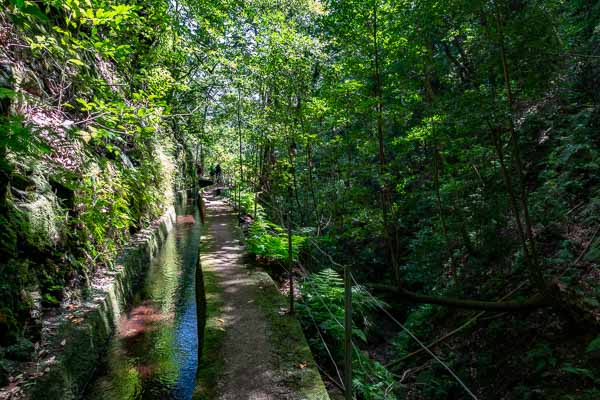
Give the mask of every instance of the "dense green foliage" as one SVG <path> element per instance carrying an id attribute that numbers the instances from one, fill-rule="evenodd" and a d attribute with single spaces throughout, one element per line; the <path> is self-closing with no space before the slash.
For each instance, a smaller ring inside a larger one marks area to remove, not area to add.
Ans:
<path id="1" fill-rule="evenodd" d="M 220 163 L 233 186 L 234 200 L 243 206 L 256 197 L 262 214 L 249 230 L 248 249 L 260 255 L 285 260 L 285 245 L 265 228 L 264 218 L 285 226 L 287 213 L 291 211 L 294 234 L 305 235 L 299 261 L 311 270 L 351 265 L 358 280 L 380 286 L 397 286 L 434 297 L 408 297 L 421 302 L 444 302 L 449 296 L 457 299 L 452 306 L 472 307 L 466 300 L 492 300 L 504 297 L 523 281 L 530 282 L 508 296 L 515 308 L 527 299 L 549 296 L 538 305 L 552 303 L 559 314 L 547 313 L 545 318 L 597 324 L 598 288 L 595 227 L 598 223 L 598 97 L 598 25 L 600 8 L 593 2 L 474 1 L 400 1 L 372 0 L 274 3 L 250 2 L 230 14 L 237 33 L 236 46 L 230 49 L 236 67 L 221 74 L 227 88 L 219 92 L 219 102 L 210 104 L 202 142 L 208 163 Z M 485 398 L 493 397 L 493 342 L 506 340 L 506 331 L 526 337 L 546 325 L 543 312 L 528 315 L 518 314 L 493 326 L 473 320 L 458 334 L 457 345 L 463 352 L 470 341 L 459 338 L 482 329 L 490 340 L 480 341 L 482 355 L 469 363 L 458 351 L 448 356 L 450 366 L 462 372 L 467 364 L 477 369 L 479 378 L 466 379 Z M 396 337 L 393 329 L 381 336 L 373 333 L 362 347 L 381 360 L 391 360 L 394 372 L 408 371 L 421 357 L 395 362 L 418 348 L 405 332 Z M 416 385 L 392 387 L 397 394 L 415 396 L 418 387 L 426 398 L 461 398 L 462 390 L 443 368 L 432 368 L 408 378 Z M 557 398 L 574 390 L 590 390 L 593 379 L 574 376 L 562 383 L 561 363 L 581 363 L 573 368 L 589 369 L 589 363 L 560 350 L 555 363 L 543 367 L 550 381 L 536 385 L 562 388 L 543 390 Z M 458 326 L 445 308 L 425 305 L 408 312 L 408 326 L 422 337 L 436 338 L 435 324 L 450 331 Z M 593 338 L 558 327 L 579 350 Z M 382 292 L 399 318 L 406 318 L 398 297 Z M 565 343 L 531 337 L 534 343 L 560 349 Z M 527 354 L 534 346 L 517 340 L 519 351 Z M 341 351 L 340 331 L 332 344 L 334 351 Z M 395 354 L 388 354 L 381 342 L 393 343 Z M 515 355 L 528 369 L 534 359 Z M 522 397 L 522 387 L 511 392 L 514 398 Z M 469 319 L 472 315 L 458 312 L 455 317 Z M 252 205 L 246 205 L 246 212 L 253 216 Z M 551 282 L 560 277 L 558 290 Z M 313 328 L 314 343 L 321 342 Z"/>
<path id="2" fill-rule="evenodd" d="M 334 270 L 326 269 L 307 277 L 302 286 L 303 302 L 299 308 L 302 319 L 311 340 L 311 345 L 318 356 L 332 367 L 334 362 L 341 365 L 344 359 L 343 348 L 344 326 L 344 291 L 343 280 Z M 394 377 L 378 362 L 371 359 L 360 351 L 359 347 L 355 346 L 353 350 L 353 360 L 354 380 L 357 394 L 362 398 L 369 399 L 394 398 L 392 389 L 395 384 Z M 353 289 L 353 316 L 355 327 L 353 327 L 353 339 L 356 344 L 367 344 L 367 335 L 372 330 L 377 329 L 371 316 L 378 306 L 366 293 L 364 288 L 356 285 Z"/>
<path id="3" fill-rule="evenodd" d="M 123 239 L 161 213 L 174 174 L 180 187 L 192 185 L 189 176 L 221 164 L 233 203 L 255 220 L 246 231 L 249 252 L 285 265 L 287 258 L 287 224 L 293 229 L 293 260 L 311 272 L 301 290 L 304 324 L 325 369 L 335 378 L 335 370 L 321 344 L 331 345 L 334 361 L 341 362 L 341 332 L 326 314 L 341 318 L 343 301 L 338 274 L 342 265 L 351 267 L 358 282 L 371 289 L 389 305 L 374 308 L 358 290 L 355 389 L 363 398 L 466 398 L 446 369 L 426 363 L 415 342 L 381 311 L 386 309 L 426 342 L 461 327 L 446 343 L 435 348 L 481 398 L 557 398 L 594 397 L 600 372 L 592 363 L 597 341 L 591 331 L 599 322 L 600 290 L 598 225 L 600 221 L 600 4 L 596 1 L 458 0 L 292 0 L 130 1 L 108 0 L 30 1 L 10 0 L 1 20 L 11 34 L 0 39 L 11 62 L 36 71 L 1 90 L 2 105 L 13 104 L 2 116 L 0 204 L 2 255 L 18 261 L 5 264 L 0 291 L 3 341 L 13 343 L 23 332 L 32 300 L 21 301 L 21 291 L 39 288 L 47 303 L 54 303 L 67 279 L 83 275 L 99 261 L 107 264 Z M 45 210 L 54 210 L 53 225 L 33 230 L 26 205 L 40 198 L 17 199 L 22 191 L 44 194 L 44 181 L 52 185 Z M 489 310 L 490 304 L 464 300 L 511 301 L 508 311 L 528 309 L 527 313 L 480 315 L 459 309 Z M 60 156 L 48 128 L 65 141 L 75 143 L 76 155 Z M 40 123 L 39 112 L 25 106 L 32 96 L 45 99 L 45 120 L 58 119 L 56 123 Z M 370 329 L 360 317 L 366 316 L 379 329 Z M 497 370 L 515 370 L 502 379 Z M 41 257 L 26 257 L 33 247 Z"/>
<path id="4" fill-rule="evenodd" d="M 25 335 L 32 340 L 39 340 L 38 301 L 47 306 L 56 306 L 62 299 L 65 285 L 76 289 L 100 266 L 111 264 L 118 249 L 130 234 L 149 224 L 173 201 L 172 190 L 174 171 L 171 128 L 165 118 L 170 112 L 171 96 L 186 88 L 175 83 L 173 64 L 183 51 L 171 41 L 177 39 L 176 25 L 163 2 L 143 1 L 128 5 L 118 1 L 10 1 L 0 15 L 2 28 L 2 65 L 6 73 L 2 95 L 9 100 L 2 115 L 0 217 L 2 224 L 0 311 L 0 343 L 10 345 Z"/>

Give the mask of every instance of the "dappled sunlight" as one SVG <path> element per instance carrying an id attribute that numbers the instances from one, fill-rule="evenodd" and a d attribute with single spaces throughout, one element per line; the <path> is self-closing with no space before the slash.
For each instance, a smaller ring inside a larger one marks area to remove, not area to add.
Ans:
<path id="1" fill-rule="evenodd" d="M 209 225 L 202 248 L 201 258 L 202 268 L 217 275 L 224 302 L 218 318 L 219 323 L 225 334 L 223 347 L 225 362 L 225 370 L 219 381 L 219 390 L 223 399 L 238 399 L 242 392 L 244 399 L 272 399 L 287 398 L 287 390 L 279 385 L 278 369 L 274 366 L 271 345 L 268 341 L 268 325 L 262 312 L 254 300 L 258 287 L 256 281 L 251 278 L 243 263 L 244 249 L 235 232 L 237 213 L 221 211 L 227 207 L 222 201 L 211 198 L 207 199 Z"/>
<path id="2" fill-rule="evenodd" d="M 203 399 L 327 399 L 323 383 L 345 398 L 381 400 L 445 400 L 600 399 L 600 6 L 600 0 L 4 0 L 0 16 L 0 399 L 178 400 Z M 297 341 L 307 351 L 290 356 Z M 197 360 L 206 353 L 215 353 L 208 363 Z"/>

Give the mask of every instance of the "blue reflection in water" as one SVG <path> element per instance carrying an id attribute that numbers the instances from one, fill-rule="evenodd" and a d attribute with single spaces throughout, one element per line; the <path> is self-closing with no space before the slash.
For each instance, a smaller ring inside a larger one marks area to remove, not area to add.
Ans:
<path id="1" fill-rule="evenodd" d="M 84 396 L 92 400 L 145 399 L 163 399 L 188 400 L 192 398 L 198 361 L 198 325 L 196 309 L 195 278 L 201 230 L 200 218 L 196 207 L 189 202 L 177 208 L 178 220 L 176 226 L 168 236 L 161 250 L 149 268 L 141 288 L 136 294 L 129 312 L 121 318 L 119 331 L 111 341 L 106 356 L 98 370 L 97 375 Z"/>
<path id="2" fill-rule="evenodd" d="M 176 399 L 191 399 L 194 390 L 196 370 L 198 363 L 198 346 L 197 333 L 193 335 L 189 333 L 197 331 L 197 323 L 196 302 L 190 299 L 187 303 L 183 316 L 176 333 L 178 362 L 180 366 L 178 375 L 179 377 L 174 391 Z"/>

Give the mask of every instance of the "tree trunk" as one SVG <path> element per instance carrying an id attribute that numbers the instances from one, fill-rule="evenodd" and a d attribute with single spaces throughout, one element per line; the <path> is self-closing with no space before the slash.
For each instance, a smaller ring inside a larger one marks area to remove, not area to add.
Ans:
<path id="1" fill-rule="evenodd" d="M 396 282 L 400 286 L 402 281 L 396 251 L 395 238 L 391 233 L 391 229 L 389 221 L 390 195 L 388 186 L 386 180 L 386 166 L 383 115 L 384 106 L 383 99 L 383 91 L 380 67 L 380 60 L 378 36 L 378 6 L 379 8 L 378 0 L 376 0 L 373 9 L 373 30 L 374 62 L 374 71 L 376 106 L 376 126 L 378 142 L 379 175 L 381 187 L 380 193 L 385 242 L 387 251 L 388 252 Z"/>
<path id="2" fill-rule="evenodd" d="M 546 290 L 547 286 L 537 253 L 529 210 L 524 175 L 518 140 L 518 135 L 514 125 L 513 117 L 514 103 L 510 80 L 510 73 L 506 54 L 504 33 L 502 27 L 500 11 L 497 5 L 497 1 L 494 1 L 496 26 L 498 31 L 501 61 L 509 111 L 509 129 L 513 155 L 517 172 L 520 200 L 525 223 L 526 243 L 529 247 L 530 257 L 530 273 L 532 281 L 540 291 Z"/>
<path id="3" fill-rule="evenodd" d="M 553 304 L 545 293 L 538 293 L 523 302 L 504 302 L 484 301 L 464 299 L 442 296 L 433 296 L 418 294 L 401 288 L 383 285 L 369 285 L 372 289 L 384 291 L 392 293 L 407 301 L 418 303 L 433 304 L 455 308 L 490 311 L 507 312 L 527 311 L 538 308 L 551 306 Z"/>

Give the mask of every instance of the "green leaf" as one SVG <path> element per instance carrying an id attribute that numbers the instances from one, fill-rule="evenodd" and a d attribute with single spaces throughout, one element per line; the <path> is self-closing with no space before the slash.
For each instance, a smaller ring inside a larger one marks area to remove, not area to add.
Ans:
<path id="1" fill-rule="evenodd" d="M 73 58 L 69 59 L 66 61 L 69 62 L 73 64 L 81 66 L 85 66 L 85 65 L 81 60 Z"/>
<path id="2" fill-rule="evenodd" d="M 574 367 L 570 364 L 566 364 L 562 369 L 564 371 L 573 374 L 587 377 L 593 380 L 595 379 L 593 372 L 587 369 Z"/>
<path id="3" fill-rule="evenodd" d="M 0 98 L 13 98 L 16 96 L 17 92 L 11 89 L 0 87 Z"/>
<path id="4" fill-rule="evenodd" d="M 600 335 L 593 340 L 589 343 L 586 349 L 586 353 L 594 352 L 596 351 L 600 351 Z"/>
<path id="5" fill-rule="evenodd" d="M 26 4 L 24 0 L 16 0 L 12 2 L 15 6 L 22 14 L 32 16 L 42 21 L 48 21 L 48 17 L 44 14 L 38 6 L 34 4 Z"/>

